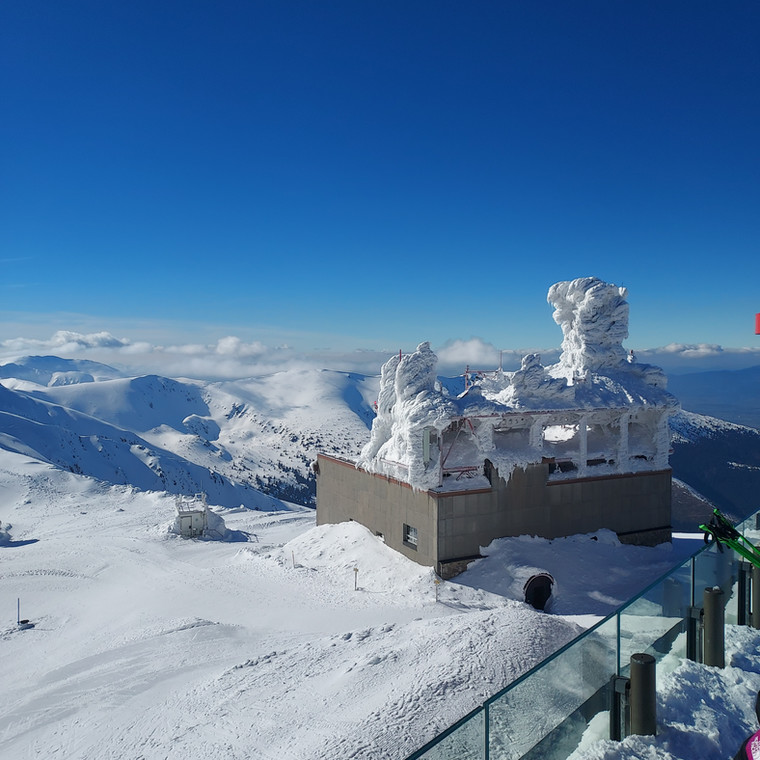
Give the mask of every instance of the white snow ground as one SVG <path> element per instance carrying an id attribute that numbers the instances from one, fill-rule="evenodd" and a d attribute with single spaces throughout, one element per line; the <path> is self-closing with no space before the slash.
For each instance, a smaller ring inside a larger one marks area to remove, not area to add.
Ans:
<path id="1" fill-rule="evenodd" d="M 2 382 L 10 392 L 4 401 L 0 467 L 0 758 L 294 758 L 402 758 L 524 671 L 676 562 L 692 545 L 646 549 L 620 546 L 610 533 L 548 541 L 526 537 L 496 541 L 485 550 L 488 556 L 452 582 L 441 584 L 438 604 L 431 571 L 404 560 L 356 525 L 314 528 L 314 512 L 283 506 L 251 489 L 253 474 L 286 479 L 320 448 L 355 454 L 366 439 L 378 379 L 337 372 L 292 372 L 230 383 L 208 384 L 153 377 L 122 379 L 89 365 L 62 372 L 57 359 L 46 370 Z M 577 759 L 730 757 L 756 723 L 752 708 L 759 683 L 756 633 L 729 629 L 730 666 L 724 672 L 685 662 L 661 668 L 660 735 L 654 739 L 631 738 L 621 744 L 595 743 L 593 726 Z M 127 481 L 148 490 L 174 478 L 184 490 L 200 485 L 230 505 L 245 503 L 278 512 L 217 508 L 234 538 L 248 533 L 248 542 L 187 541 L 170 534 L 175 502 L 169 494 L 112 485 L 51 467 L 39 460 L 49 456 L 115 483 Z M 558 580 L 548 615 L 538 613 L 517 601 L 527 572 L 548 570 Z M 36 627 L 20 631 L 16 625 L 16 599 Z M 214 471 L 225 479 L 207 480 Z"/>
<path id="2" fill-rule="evenodd" d="M 248 543 L 184 540 L 168 532 L 174 517 L 174 501 L 166 495 L 107 485 L 7 452 L 0 452 L 0 513 L 11 539 L 3 548 L 0 596 L 3 680 L 0 689 L 0 756 L 11 758 L 52 757 L 81 758 L 307 758 L 402 757 L 577 632 L 575 624 L 535 612 L 524 605 L 480 590 L 447 584 L 436 604 L 432 572 L 398 556 L 357 524 L 315 529 L 313 511 L 297 508 L 286 513 L 224 510 L 227 527 L 249 533 Z M 16 630 L 16 599 L 21 598 L 21 616 L 35 623 L 33 630 Z"/>
<path id="3" fill-rule="evenodd" d="M 661 573 L 692 547 L 688 541 L 652 549 L 623 547 L 607 532 L 549 542 L 541 539 L 502 539 L 488 547 L 488 557 L 454 581 L 441 584 L 437 603 L 433 572 L 406 560 L 356 524 L 314 527 L 314 512 L 300 508 L 274 513 L 240 509 L 220 510 L 229 529 L 247 532 L 249 541 L 221 542 L 182 539 L 170 533 L 175 501 L 167 494 L 114 486 L 57 469 L 15 453 L 0 451 L 0 518 L 6 541 L 0 548 L 0 635 L 3 677 L 0 684 L 0 758 L 255 758 L 342 760 L 349 758 L 402 758 L 578 633 L 582 624 L 610 611 L 632 588 Z M 551 571 L 558 582 L 551 615 L 540 613 L 514 599 L 520 577 L 530 565 Z M 759 664 L 745 652 L 739 664 L 753 672 L 728 682 L 723 697 L 760 687 Z M 581 757 L 688 757 L 684 754 L 640 755 L 630 739 L 630 755 L 603 748 Z M 22 617 L 32 620 L 34 628 L 19 631 L 15 622 L 19 597 Z M 734 723 L 737 737 L 749 723 L 750 703 Z M 684 698 L 675 715 L 688 723 L 692 702 Z M 689 665 L 686 677 L 705 679 L 703 667 Z M 604 568 L 616 559 L 614 573 Z"/>

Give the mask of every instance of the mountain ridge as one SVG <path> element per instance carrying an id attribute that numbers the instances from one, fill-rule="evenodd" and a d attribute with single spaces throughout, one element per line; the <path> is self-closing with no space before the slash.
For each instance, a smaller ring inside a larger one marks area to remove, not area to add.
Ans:
<path id="1" fill-rule="evenodd" d="M 95 369 L 90 364 L 50 357 L 26 357 L 13 364 L 0 366 L 0 376 L 22 367 L 24 378 L 4 378 L 0 387 L 0 445 L 109 482 L 177 492 L 202 491 L 223 505 L 265 508 L 270 499 L 315 506 L 315 482 L 309 465 L 321 450 L 353 458 L 369 438 L 379 377 L 326 369 L 296 369 L 229 381 L 175 379 L 153 374 L 130 377 L 107 365 L 98 365 L 101 379 L 83 380 L 69 374 L 70 384 L 56 383 L 56 372 Z M 738 520 L 755 509 L 755 494 L 760 492 L 760 430 L 687 410 L 671 416 L 672 452 L 670 459 L 674 477 Z M 462 378 L 439 378 L 443 386 L 456 388 Z M 29 377 L 50 381 L 50 386 L 33 381 Z M 45 441 L 44 425 L 49 426 L 50 440 Z M 683 525 L 676 512 L 673 525 Z M 723 372 L 707 374 L 723 379 Z M 677 501 L 689 499 L 684 492 Z"/>

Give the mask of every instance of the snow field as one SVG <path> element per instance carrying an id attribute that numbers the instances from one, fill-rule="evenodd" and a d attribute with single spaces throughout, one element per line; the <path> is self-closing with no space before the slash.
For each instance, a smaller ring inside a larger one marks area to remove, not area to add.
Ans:
<path id="1" fill-rule="evenodd" d="M 314 513 L 300 508 L 278 514 L 229 509 L 222 512 L 229 528 L 250 534 L 247 544 L 184 540 L 168 532 L 175 513 L 171 496 L 103 484 L 5 452 L 0 455 L 0 515 L 9 528 L 10 542 L 2 548 L 0 586 L 0 637 L 4 649 L 0 723 L 0 757 L 142 758 L 307 758 L 402 757 L 578 632 L 576 626 L 496 595 L 458 585 L 444 589 L 437 604 L 431 570 L 407 562 L 358 525 L 314 527 Z M 17 631 L 15 621 L 17 597 L 35 628 Z M 359 590 L 354 591 L 354 566 L 360 567 Z"/>
<path id="2" fill-rule="evenodd" d="M 298 507 L 277 512 L 217 508 L 229 529 L 249 540 L 226 542 L 181 539 L 169 532 L 175 516 L 172 495 L 107 484 L 53 468 L 15 453 L 0 451 L 0 520 L 7 539 L 0 547 L 0 759 L 65 758 L 74 760 L 244 758 L 308 760 L 400 760 L 632 595 L 695 549 L 693 536 L 657 548 L 623 547 L 609 531 L 551 541 L 528 537 L 495 540 L 465 574 L 440 585 L 437 604 L 433 571 L 405 560 L 356 523 L 314 527 L 314 512 Z M 729 668 L 721 672 L 677 660 L 661 669 L 660 734 L 654 739 L 630 738 L 618 746 L 599 740 L 593 725 L 575 760 L 603 758 L 681 758 L 725 756 L 753 727 L 754 694 L 760 686 L 759 634 L 742 629 L 729 634 Z M 551 572 L 557 583 L 546 615 L 519 601 L 525 576 L 535 571 Z M 20 598 L 21 616 L 33 620 L 34 629 L 16 629 L 16 600 Z"/>

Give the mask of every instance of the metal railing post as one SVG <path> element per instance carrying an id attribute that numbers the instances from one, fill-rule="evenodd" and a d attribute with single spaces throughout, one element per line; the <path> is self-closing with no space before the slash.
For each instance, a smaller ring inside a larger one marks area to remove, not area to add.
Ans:
<path id="1" fill-rule="evenodd" d="M 656 663 L 653 656 L 643 653 L 636 653 L 631 656 L 630 665 L 630 712 L 631 734 L 638 735 L 656 735 Z"/>
<path id="2" fill-rule="evenodd" d="M 701 661 L 700 655 L 701 651 L 700 642 L 700 638 L 701 608 L 690 606 L 686 612 L 686 655 L 687 659 L 697 662 Z"/>
<path id="3" fill-rule="evenodd" d="M 760 628 L 760 568 L 753 565 L 751 575 L 751 584 L 752 588 L 751 593 L 751 612 L 750 619 L 752 627 L 756 628 Z"/>
<path id="4" fill-rule="evenodd" d="M 484 705 L 484 752 L 483 754 L 484 760 L 489 760 L 490 756 L 490 704 L 487 700 Z"/>
<path id="5" fill-rule="evenodd" d="M 723 591 L 718 587 L 709 587 L 704 590 L 703 598 L 704 602 L 704 647 L 703 660 L 704 664 L 721 668 L 725 667 L 725 619 L 724 596 Z"/>
<path id="6" fill-rule="evenodd" d="M 750 593 L 751 584 L 750 579 L 750 572 L 751 564 L 745 561 L 739 561 L 738 566 L 737 589 L 737 625 L 748 625 L 749 621 L 749 616 L 751 608 Z"/>

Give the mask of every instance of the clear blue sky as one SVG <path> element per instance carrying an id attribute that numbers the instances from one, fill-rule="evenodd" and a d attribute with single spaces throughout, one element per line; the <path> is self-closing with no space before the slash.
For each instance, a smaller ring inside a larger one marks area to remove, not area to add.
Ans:
<path id="1" fill-rule="evenodd" d="M 754 315 L 760 308 L 760 4 L 753 1 L 562 2 L 434 0 L 315 2 L 24 0 L 0 6 L 0 285 L 2 337 L 88 326 L 139 339 L 144 331 L 210 339 L 231 333 L 244 339 L 358 347 L 403 346 L 477 336 L 502 348 L 558 346 L 561 337 L 544 297 L 552 282 L 591 274 L 630 287 L 631 345 L 644 348 L 675 342 L 711 342 L 729 346 L 756 345 Z"/>

